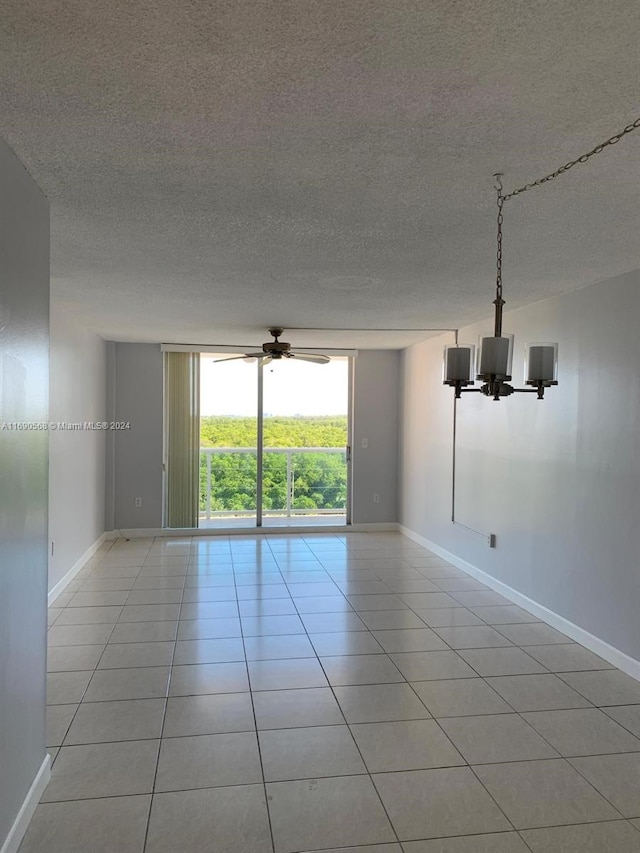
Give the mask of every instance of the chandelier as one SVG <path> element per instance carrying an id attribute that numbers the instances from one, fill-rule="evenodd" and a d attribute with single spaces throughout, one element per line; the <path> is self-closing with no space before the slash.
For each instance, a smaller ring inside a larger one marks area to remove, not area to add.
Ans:
<path id="1" fill-rule="evenodd" d="M 514 393 L 536 393 L 539 400 L 544 398 L 545 389 L 557 384 L 558 344 L 537 342 L 525 344 L 524 388 L 517 388 L 509 384 L 512 378 L 513 335 L 503 334 L 502 319 L 504 303 L 502 281 L 503 206 L 507 201 L 533 188 L 553 180 L 578 164 L 585 163 L 592 157 L 640 127 L 640 118 L 587 153 L 567 163 L 548 175 L 525 185 L 507 194 L 503 194 L 502 173 L 496 173 L 497 213 L 496 294 L 493 302 L 495 309 L 494 332 L 493 336 L 480 337 L 475 365 L 475 377 L 483 383 L 480 387 L 471 388 L 475 383 L 473 374 L 475 346 L 471 344 L 460 344 L 456 341 L 454 345 L 446 346 L 444 351 L 443 384 L 455 388 L 455 398 L 460 398 L 462 393 L 479 392 L 497 401 Z"/>

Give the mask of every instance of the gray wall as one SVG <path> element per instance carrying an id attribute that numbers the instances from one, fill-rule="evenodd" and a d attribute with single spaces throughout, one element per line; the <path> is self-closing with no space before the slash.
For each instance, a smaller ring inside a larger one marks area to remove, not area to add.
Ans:
<path id="1" fill-rule="evenodd" d="M 163 437 L 163 362 L 159 344 L 116 343 L 115 358 L 109 360 L 110 369 L 115 372 L 115 378 L 110 376 L 109 381 L 114 383 L 113 420 L 130 423 L 130 429 L 115 431 L 113 435 L 114 504 L 113 517 L 115 529 L 158 528 L 162 527 L 162 459 Z M 138 497 L 142 499 L 142 507 L 136 507 L 134 501 Z"/>
<path id="2" fill-rule="evenodd" d="M 104 531 L 105 509 L 105 433 L 101 431 L 57 431 L 50 433 L 49 498 L 49 541 L 55 543 L 54 554 L 49 549 L 49 589 L 55 586 L 96 541 Z M 68 422 L 101 422 L 106 420 L 106 341 L 72 319 L 69 313 L 57 301 L 52 292 L 51 307 L 50 373 L 50 420 Z"/>
<path id="3" fill-rule="evenodd" d="M 47 431 L 0 431 L 0 848 L 7 836 L 30 787 L 45 758 L 45 679 L 46 657 L 48 446 Z M 0 359 L 0 422 L 48 422 L 49 234 L 48 203 L 10 149 L 0 139 Z"/>
<path id="4" fill-rule="evenodd" d="M 398 423 L 401 355 L 399 351 L 389 350 L 360 350 L 355 362 L 353 413 L 353 501 L 352 520 L 354 524 L 367 523 L 396 522 L 398 517 L 397 471 L 398 467 Z M 362 447 L 362 438 L 367 439 L 367 448 Z M 374 494 L 379 495 L 379 502 L 374 502 Z"/>
<path id="5" fill-rule="evenodd" d="M 497 534 L 497 549 L 489 549 L 485 539 L 451 524 L 452 391 L 441 384 L 442 337 L 405 350 L 403 362 L 400 523 L 635 658 L 640 659 L 640 524 L 640 335 L 640 272 L 636 271 L 579 291 L 505 314 L 505 330 L 515 334 L 514 381 L 522 386 L 523 349 L 525 341 L 559 341 L 559 387 L 550 389 L 542 403 L 532 395 L 516 395 L 497 403 L 475 394 L 465 395 L 458 405 L 457 520 L 481 531 Z M 479 333 L 492 334 L 490 321 L 460 331 L 460 341 L 475 343 Z"/>
<path id="6" fill-rule="evenodd" d="M 119 420 L 131 421 L 131 430 L 107 436 L 107 529 L 158 528 L 162 522 L 162 418 L 163 414 L 162 355 L 158 345 L 110 343 L 108 347 L 107 398 L 113 400 L 108 409 Z M 353 466 L 354 478 L 353 523 L 394 522 L 397 518 L 397 494 L 396 490 L 400 353 L 396 351 L 360 351 L 355 363 L 353 422 Z M 135 508 L 135 497 L 143 497 L 143 507 Z M 361 438 L 368 438 L 368 448 L 362 448 Z M 380 494 L 380 503 L 373 502 L 373 493 Z"/>

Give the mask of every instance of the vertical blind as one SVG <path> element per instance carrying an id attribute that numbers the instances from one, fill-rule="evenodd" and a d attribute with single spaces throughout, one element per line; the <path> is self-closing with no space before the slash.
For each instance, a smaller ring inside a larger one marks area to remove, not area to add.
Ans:
<path id="1" fill-rule="evenodd" d="M 165 407 L 167 452 L 166 467 L 166 503 L 167 511 L 166 526 L 170 528 L 194 528 L 198 526 L 199 508 L 200 385 L 200 354 L 196 352 L 165 352 Z"/>

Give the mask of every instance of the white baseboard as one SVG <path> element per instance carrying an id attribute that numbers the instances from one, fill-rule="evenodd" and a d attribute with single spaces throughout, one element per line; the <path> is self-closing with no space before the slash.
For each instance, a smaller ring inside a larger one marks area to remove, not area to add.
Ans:
<path id="1" fill-rule="evenodd" d="M 131 539 L 157 537 L 191 537 L 225 535 L 252 535 L 330 533 L 389 531 L 394 531 L 398 529 L 397 522 L 382 522 L 378 523 L 359 523 L 348 525 L 309 525 L 256 527 L 198 528 L 171 529 L 163 528 L 122 529 L 110 531 L 105 535 L 109 539 Z"/>
<path id="2" fill-rule="evenodd" d="M 94 542 L 55 585 L 48 593 L 48 605 L 49 607 L 64 590 L 86 563 L 108 538 L 107 533 L 102 533 L 100 537 Z"/>
<path id="3" fill-rule="evenodd" d="M 400 524 L 397 529 L 404 535 L 486 585 L 530 613 L 558 630 L 635 679 L 640 680 L 640 662 L 574 623 L 526 596 L 433 542 Z"/>
<path id="4" fill-rule="evenodd" d="M 50 755 L 46 754 L 45 758 L 41 765 L 10 830 L 0 849 L 0 853 L 17 853 L 19 847 L 28 828 L 30 821 L 42 795 L 50 779 L 51 771 L 51 764 Z"/>

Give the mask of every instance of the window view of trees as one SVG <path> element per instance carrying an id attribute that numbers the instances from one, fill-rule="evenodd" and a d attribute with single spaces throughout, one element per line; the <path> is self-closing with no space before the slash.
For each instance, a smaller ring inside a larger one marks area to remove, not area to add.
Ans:
<path id="1" fill-rule="evenodd" d="M 287 511 L 288 502 L 292 510 L 312 512 L 318 510 L 341 512 L 345 510 L 347 481 L 346 470 L 347 416 L 274 417 L 264 416 L 263 511 Z M 230 511 L 243 512 L 256 510 L 256 419 L 248 417 L 204 416 L 201 420 L 200 493 L 200 512 L 206 514 L 208 501 L 207 472 L 210 465 L 210 512 Z M 334 452 L 300 452 L 304 448 L 334 448 Z M 299 452 L 269 452 L 269 449 L 295 448 Z M 221 452 L 214 448 L 238 448 L 238 452 Z"/>

